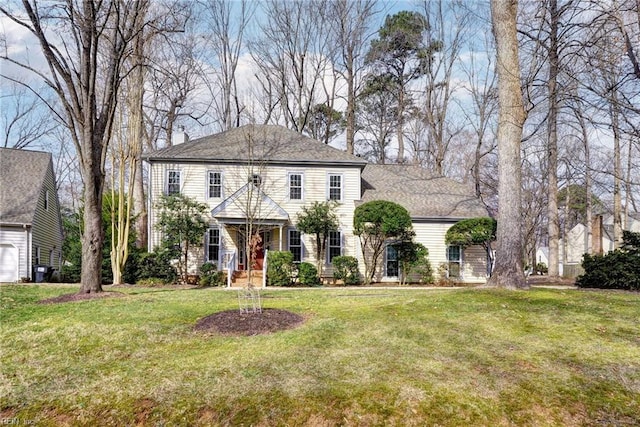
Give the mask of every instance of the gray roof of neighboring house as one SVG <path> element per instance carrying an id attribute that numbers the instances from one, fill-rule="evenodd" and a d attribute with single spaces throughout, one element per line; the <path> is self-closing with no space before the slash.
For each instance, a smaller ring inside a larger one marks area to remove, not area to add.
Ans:
<path id="1" fill-rule="evenodd" d="M 246 125 L 225 132 L 192 140 L 184 143 L 149 153 L 143 156 L 147 161 L 170 162 L 192 162 L 215 161 L 219 163 L 244 163 L 250 160 L 257 162 L 263 161 L 270 164 L 323 165 L 343 165 L 364 167 L 367 161 L 280 126 L 270 125 Z M 249 149 L 253 149 L 253 155 L 249 156 Z"/>
<path id="2" fill-rule="evenodd" d="M 31 224 L 34 216 L 42 187 L 51 159 L 51 153 L 17 149 L 0 148 L 0 223 L 9 224 Z"/>
<path id="3" fill-rule="evenodd" d="M 469 187 L 446 177 L 434 176 L 424 169 L 418 166 L 402 165 L 386 165 L 368 164 L 362 172 L 363 198 L 362 203 L 374 200 L 385 200 L 397 203 L 405 207 L 413 219 L 441 219 L 446 218 L 452 220 L 477 217 L 488 216 L 488 212 L 486 208 Z"/>

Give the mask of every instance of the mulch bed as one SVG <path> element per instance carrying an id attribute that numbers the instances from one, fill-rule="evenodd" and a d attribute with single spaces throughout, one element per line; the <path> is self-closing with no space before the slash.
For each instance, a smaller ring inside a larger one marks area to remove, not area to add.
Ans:
<path id="1" fill-rule="evenodd" d="M 39 304 L 51 304 L 81 301 L 96 299 L 100 298 L 115 297 L 120 297 L 125 294 L 118 292 L 99 292 L 97 293 L 82 293 L 64 294 L 57 297 L 50 298 L 39 301 Z"/>
<path id="2" fill-rule="evenodd" d="M 223 311 L 210 315 L 199 320 L 193 330 L 204 332 L 213 332 L 226 335 L 235 335 L 248 336 L 272 333 L 278 331 L 292 329 L 303 323 L 304 319 L 302 316 L 285 310 L 265 308 L 262 312 L 252 313 L 241 313 L 239 309 Z"/>

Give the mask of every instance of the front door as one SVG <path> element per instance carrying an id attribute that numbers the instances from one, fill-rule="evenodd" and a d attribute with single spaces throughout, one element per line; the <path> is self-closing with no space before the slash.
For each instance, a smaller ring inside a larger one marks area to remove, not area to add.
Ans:
<path id="1" fill-rule="evenodd" d="M 269 247 L 271 235 L 270 231 L 256 233 L 252 239 L 251 243 L 252 251 L 252 269 L 258 270 L 262 270 L 264 265 L 265 249 L 268 249 Z"/>

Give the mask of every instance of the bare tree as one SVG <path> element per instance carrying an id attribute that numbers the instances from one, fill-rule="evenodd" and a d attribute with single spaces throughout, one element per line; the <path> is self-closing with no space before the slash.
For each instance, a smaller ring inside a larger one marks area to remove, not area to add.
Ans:
<path id="1" fill-rule="evenodd" d="M 14 82 L 9 82 L 10 87 L 7 90 L 3 89 L 0 99 L 2 99 L 2 108 L 0 112 L 0 121 L 3 131 L 3 147 L 21 149 L 38 143 L 52 131 L 57 125 L 52 116 L 43 110 L 47 108 L 46 105 L 41 102 L 37 96 L 30 92 L 23 86 Z"/>
<path id="2" fill-rule="evenodd" d="M 129 3 L 119 0 L 97 3 L 86 0 L 82 1 L 68 0 L 61 4 L 40 4 L 34 0 L 23 0 L 21 12 L 14 11 L 5 6 L 0 6 L 0 12 L 37 38 L 41 52 L 46 62 L 46 69 L 38 69 L 26 59 L 14 57 L 7 49 L 1 55 L 3 61 L 9 62 L 38 77 L 55 92 L 62 109 L 51 108 L 52 113 L 68 127 L 72 139 L 75 145 L 84 186 L 84 205 L 83 216 L 81 293 L 102 292 L 101 281 L 102 249 L 104 238 L 102 223 L 102 200 L 105 178 L 105 163 L 122 79 L 127 71 L 123 65 L 132 43 L 141 28 L 137 18 L 140 11 L 140 2 Z M 56 35 L 50 31 L 50 24 L 54 24 Z M 35 91 L 34 86 L 29 86 L 30 90 Z M 15 81 L 19 79 L 8 77 Z"/>
<path id="3" fill-rule="evenodd" d="M 520 147 L 522 136 L 522 129 L 525 117 L 521 91 L 516 21 L 517 13 L 517 0 L 491 0 L 491 12 L 494 36 L 496 41 L 499 110 L 498 133 L 499 167 L 499 195 L 496 266 L 493 274 L 489 281 L 491 285 L 512 289 L 528 288 L 524 278 L 522 262 L 523 247 L 521 231 L 521 174 Z"/>
<path id="4" fill-rule="evenodd" d="M 335 62 L 338 67 L 341 77 L 345 80 L 347 87 L 346 98 L 347 102 L 345 115 L 346 149 L 347 153 L 354 154 L 355 135 L 357 130 L 356 119 L 356 101 L 363 82 L 362 75 L 364 68 L 364 47 L 370 38 L 369 27 L 370 21 L 379 13 L 376 2 L 372 0 L 337 0 L 330 3 L 332 19 L 332 30 L 336 45 L 339 47 Z"/>
<path id="5" fill-rule="evenodd" d="M 238 63 L 244 47 L 244 38 L 246 30 L 256 8 L 256 3 L 245 0 L 238 1 L 228 0 L 215 0 L 203 2 L 207 16 L 205 20 L 207 44 L 215 56 L 212 63 L 216 64 L 213 68 L 213 72 L 211 92 L 213 97 L 215 116 L 222 131 L 240 126 L 240 118 L 244 107 L 239 98 L 237 76 Z"/>
<path id="6" fill-rule="evenodd" d="M 336 47 L 330 45 L 330 38 L 325 35 L 329 30 L 327 20 L 327 0 L 313 0 L 302 2 L 294 2 L 279 0 L 269 0 L 264 5 L 265 19 L 260 23 L 261 38 L 252 42 L 251 54 L 260 71 L 256 75 L 264 93 L 269 97 L 266 122 L 276 122 L 276 118 L 281 118 L 285 126 L 300 133 L 306 130 L 311 120 L 313 107 L 318 104 L 326 103 L 327 99 L 318 99 L 322 94 L 321 80 L 328 74 L 332 75 L 332 66 L 329 60 L 333 55 L 330 51 Z M 278 108 L 280 115 L 274 114 Z"/>
<path id="7" fill-rule="evenodd" d="M 426 45 L 437 47 L 424 76 L 424 103 L 423 116 L 428 128 L 427 148 L 432 162 L 431 166 L 437 175 L 444 175 L 444 165 L 448 150 L 453 138 L 461 131 L 461 125 L 453 123 L 450 112 L 451 102 L 456 86 L 453 80 L 454 72 L 466 34 L 470 16 L 469 11 L 461 1 L 439 0 L 437 1 L 423 1 L 422 8 L 427 24 L 425 33 Z"/>
<path id="8" fill-rule="evenodd" d="M 479 57 L 485 56 L 481 53 L 477 54 L 475 45 L 471 43 L 468 64 L 463 64 L 462 69 L 468 80 L 467 90 L 471 98 L 471 107 L 461 108 L 476 140 L 476 144 L 474 152 L 474 160 L 471 170 L 476 196 L 486 201 L 487 196 L 483 190 L 483 159 L 491 153 L 495 152 L 495 136 L 494 132 L 497 104 L 495 64 L 489 54 L 485 65 L 480 62 Z M 489 52 L 494 48 L 489 35 L 485 33 L 485 37 L 482 41 L 483 52 Z"/>

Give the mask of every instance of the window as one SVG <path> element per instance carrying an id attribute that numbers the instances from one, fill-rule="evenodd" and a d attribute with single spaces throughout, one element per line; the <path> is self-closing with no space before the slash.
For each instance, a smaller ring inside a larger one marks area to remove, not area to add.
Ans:
<path id="1" fill-rule="evenodd" d="M 399 267 L 398 256 L 397 251 L 395 247 L 391 245 L 386 245 L 385 262 L 385 276 L 390 277 L 399 277 Z"/>
<path id="2" fill-rule="evenodd" d="M 303 176 L 301 173 L 289 173 L 289 200 L 302 200 L 303 198 L 302 188 Z"/>
<path id="3" fill-rule="evenodd" d="M 298 230 L 292 229 L 288 229 L 288 249 L 293 255 L 293 261 L 297 263 L 301 262 L 303 257 L 303 247 L 302 243 L 301 234 Z"/>
<path id="4" fill-rule="evenodd" d="M 180 194 L 180 171 L 174 170 L 168 170 L 167 173 L 167 187 L 166 191 L 167 195 Z"/>
<path id="5" fill-rule="evenodd" d="M 207 253 L 206 260 L 218 266 L 219 262 L 220 248 L 220 230 L 217 228 L 210 228 L 207 233 Z"/>
<path id="6" fill-rule="evenodd" d="M 341 231 L 330 231 L 328 238 L 328 260 L 330 264 L 335 256 L 340 256 L 342 251 L 341 238 Z"/>
<path id="7" fill-rule="evenodd" d="M 208 174 L 208 198 L 222 198 L 222 172 L 217 172 L 209 171 Z"/>
<path id="8" fill-rule="evenodd" d="M 336 174 L 328 174 L 328 200 L 342 201 L 342 175 Z"/>
<path id="9" fill-rule="evenodd" d="M 448 275 L 448 277 L 455 278 L 461 277 L 461 250 L 460 246 L 448 246 L 447 249 Z"/>
<path id="10" fill-rule="evenodd" d="M 41 249 L 39 246 L 35 246 L 35 263 L 36 265 L 41 264 Z"/>
<path id="11" fill-rule="evenodd" d="M 253 183 L 254 186 L 259 187 L 261 186 L 262 182 L 262 177 L 258 174 L 254 174 L 249 177 L 249 182 Z"/>
<path id="12" fill-rule="evenodd" d="M 48 210 L 49 202 L 49 190 L 46 190 L 45 194 L 44 203 L 44 209 L 47 210 Z"/>

